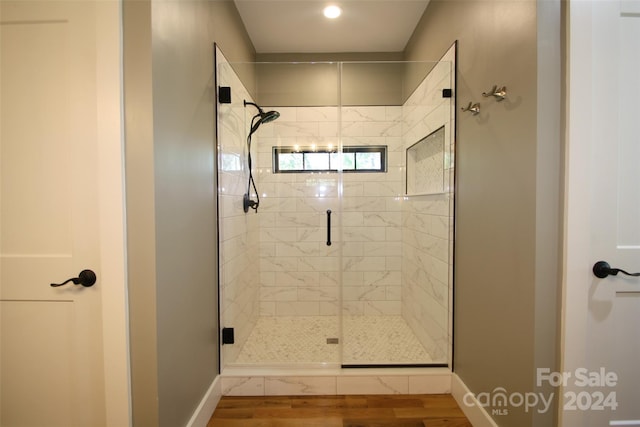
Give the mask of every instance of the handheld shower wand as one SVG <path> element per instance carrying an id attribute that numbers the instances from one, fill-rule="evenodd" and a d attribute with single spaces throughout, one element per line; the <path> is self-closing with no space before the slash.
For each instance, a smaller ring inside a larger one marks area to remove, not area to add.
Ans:
<path id="1" fill-rule="evenodd" d="M 261 124 L 268 123 L 277 119 L 281 115 L 276 111 L 272 111 L 264 112 L 262 108 L 255 103 L 244 100 L 244 106 L 251 105 L 258 109 L 258 114 L 252 117 L 250 130 L 247 139 L 247 145 L 248 151 L 247 160 L 249 175 L 247 190 L 243 197 L 243 209 L 246 214 L 249 210 L 249 208 L 253 209 L 256 213 L 260 203 L 259 196 L 252 173 L 252 167 L 251 148 L 252 136 L 257 130 Z M 252 187 L 255 194 L 256 199 L 255 201 L 251 199 L 251 191 Z"/>

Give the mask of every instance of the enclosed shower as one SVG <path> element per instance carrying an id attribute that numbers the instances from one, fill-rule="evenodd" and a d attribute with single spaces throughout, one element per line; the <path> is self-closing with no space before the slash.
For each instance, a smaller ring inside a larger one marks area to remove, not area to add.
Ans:
<path id="1" fill-rule="evenodd" d="M 219 261 L 221 348 L 221 367 L 278 367 L 333 368 L 378 367 L 450 367 L 452 348 L 453 231 L 454 191 L 455 45 L 438 62 L 229 63 L 221 51 L 216 50 Z"/>

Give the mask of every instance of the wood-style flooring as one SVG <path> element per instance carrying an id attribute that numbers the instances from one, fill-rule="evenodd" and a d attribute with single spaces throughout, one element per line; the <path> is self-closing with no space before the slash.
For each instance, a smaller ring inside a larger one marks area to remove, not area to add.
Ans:
<path id="1" fill-rule="evenodd" d="M 222 397 L 207 427 L 430 427 L 472 427 L 451 395 L 348 395 L 346 396 L 308 396 Z"/>

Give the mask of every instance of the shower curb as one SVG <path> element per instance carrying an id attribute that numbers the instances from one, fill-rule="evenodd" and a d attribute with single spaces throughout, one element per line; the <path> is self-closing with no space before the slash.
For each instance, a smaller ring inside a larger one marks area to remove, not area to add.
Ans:
<path id="1" fill-rule="evenodd" d="M 378 369 L 374 368 L 360 369 L 321 368 L 309 369 L 275 368 L 226 368 L 221 375 L 221 392 L 223 396 L 266 396 L 289 395 L 348 395 L 371 394 L 451 394 L 451 372 L 446 368 L 390 368 Z"/>

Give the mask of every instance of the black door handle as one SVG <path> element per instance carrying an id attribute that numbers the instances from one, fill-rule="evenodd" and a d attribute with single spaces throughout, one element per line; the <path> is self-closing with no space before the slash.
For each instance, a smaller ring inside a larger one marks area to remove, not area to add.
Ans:
<path id="1" fill-rule="evenodd" d="M 332 242 L 331 241 L 331 215 L 332 211 L 331 210 L 327 210 L 326 212 L 327 216 L 327 240 L 326 244 L 327 246 L 331 246 Z"/>
<path id="2" fill-rule="evenodd" d="M 64 285 L 72 281 L 75 285 L 79 284 L 85 287 L 90 287 L 95 284 L 97 279 L 95 273 L 91 270 L 84 270 L 80 272 L 79 276 L 75 278 L 71 278 L 62 283 L 56 284 L 50 284 L 51 287 L 59 287 Z"/>
<path id="3" fill-rule="evenodd" d="M 599 261 L 594 264 L 593 268 L 593 272 L 596 277 L 601 278 L 605 278 L 610 275 L 615 276 L 619 273 L 621 273 L 629 276 L 640 277 L 640 273 L 630 273 L 618 268 L 611 268 L 609 264 L 605 261 Z"/>

